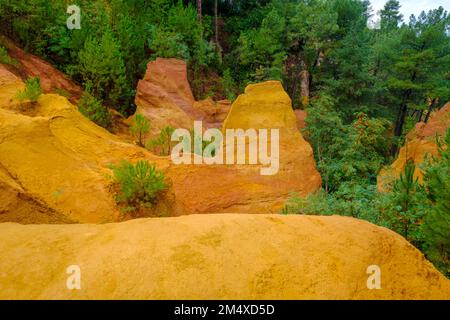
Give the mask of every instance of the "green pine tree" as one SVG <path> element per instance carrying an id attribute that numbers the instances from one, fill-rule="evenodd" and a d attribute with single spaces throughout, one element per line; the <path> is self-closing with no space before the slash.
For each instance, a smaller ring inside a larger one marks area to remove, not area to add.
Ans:
<path id="1" fill-rule="evenodd" d="M 105 102 L 118 108 L 117 104 L 121 101 L 119 100 L 126 90 L 125 66 L 119 45 L 112 32 L 108 29 L 102 36 L 100 40 L 92 37 L 85 42 L 84 47 L 79 54 L 79 62 L 78 71 L 86 88 L 89 88 L 91 93 L 97 98 Z"/>
<path id="2" fill-rule="evenodd" d="M 420 224 L 425 213 L 423 206 L 425 206 L 427 202 L 426 196 L 423 187 L 419 184 L 418 179 L 414 174 L 416 167 L 412 160 L 408 160 L 403 171 L 398 179 L 394 183 L 392 194 L 392 210 L 387 211 L 387 220 L 389 221 L 391 229 L 403 235 L 407 240 L 416 244 L 417 245 L 421 239 L 420 232 Z"/>
<path id="3" fill-rule="evenodd" d="M 394 29 L 397 29 L 399 25 L 403 20 L 403 16 L 400 12 L 400 5 L 399 1 L 395 0 L 390 0 L 386 2 L 384 8 L 380 12 L 381 21 L 380 22 L 381 29 L 384 31 L 390 31 Z"/>
<path id="4" fill-rule="evenodd" d="M 425 243 L 424 247 L 427 257 L 445 274 L 450 278 L 450 184 L 450 130 L 448 128 L 444 143 L 439 143 L 439 157 L 433 159 L 430 166 L 425 171 L 425 182 L 427 186 L 430 199 L 434 205 L 425 219 L 422 229 Z"/>

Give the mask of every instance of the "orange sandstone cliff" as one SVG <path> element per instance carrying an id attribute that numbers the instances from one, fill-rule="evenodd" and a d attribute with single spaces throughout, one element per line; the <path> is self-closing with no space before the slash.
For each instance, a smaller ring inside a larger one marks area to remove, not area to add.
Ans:
<path id="1" fill-rule="evenodd" d="M 55 94 L 43 94 L 35 105 L 18 103 L 14 97 L 23 86 L 23 81 L 0 65 L 0 187 L 3 199 L 0 205 L 0 221 L 16 221 L 24 223 L 108 222 L 121 220 L 120 211 L 115 201 L 109 166 L 125 159 L 132 161 L 147 159 L 165 172 L 171 186 L 164 207 L 164 215 L 180 215 L 198 213 L 240 212 L 245 213 L 270 213 L 279 211 L 290 192 L 296 191 L 304 195 L 320 187 L 320 176 L 315 167 L 311 148 L 295 128 L 295 116 L 290 106 L 290 100 L 279 83 L 265 83 L 249 87 L 244 95 L 236 101 L 227 121 L 227 127 L 241 127 L 241 122 L 230 121 L 238 115 L 239 121 L 248 121 L 249 125 L 258 126 L 263 117 L 267 118 L 265 126 L 282 128 L 280 169 L 278 174 L 273 176 L 261 176 L 257 165 L 174 165 L 168 157 L 157 157 L 146 150 L 126 142 L 85 118 L 78 111 L 66 98 Z M 242 113 L 243 108 L 250 108 L 244 118 Z"/>
<path id="2" fill-rule="evenodd" d="M 226 99 L 215 103 L 212 99 L 207 99 L 200 101 L 195 100 L 191 90 L 187 75 L 187 67 L 186 62 L 178 59 L 170 59 L 158 58 L 154 61 L 150 61 L 147 66 L 147 70 L 143 79 L 139 81 L 136 94 L 135 101 L 137 108 L 136 113 L 144 115 L 151 122 L 151 136 L 157 135 L 163 127 L 169 125 L 175 128 L 182 128 L 189 129 L 193 127 L 193 120 L 203 121 L 205 127 L 220 127 L 221 123 L 228 112 L 230 108 L 230 103 Z"/>
<path id="3" fill-rule="evenodd" d="M 436 136 L 444 136 L 447 129 L 450 125 L 450 101 L 440 109 L 434 112 L 427 123 L 419 122 L 421 123 L 416 124 L 415 128 L 407 135 L 405 145 L 400 149 L 398 157 L 390 166 L 381 170 L 378 176 L 377 181 L 378 189 L 381 191 L 390 189 L 393 181 L 399 177 L 400 173 L 404 171 L 404 168 L 408 160 L 412 160 L 416 166 L 414 175 L 421 181 L 423 178 L 423 173 L 420 167 L 427 155 L 430 156 L 436 156 L 438 151 L 436 143 Z"/>
<path id="4" fill-rule="evenodd" d="M 195 115 L 192 109 L 179 107 L 179 98 L 169 101 L 168 95 L 182 96 L 214 126 L 226 129 L 267 128 L 280 130 L 280 169 L 275 176 L 261 176 L 260 165 L 175 165 L 166 157 L 159 157 L 116 136 L 83 117 L 67 99 L 55 94 L 43 94 L 36 104 L 18 103 L 14 97 L 24 85 L 20 77 L 0 64 L 0 223 L 0 299 L 294 299 L 450 299 L 450 283 L 425 259 L 423 255 L 398 234 L 367 222 L 347 217 L 252 214 L 241 214 L 277 212 L 290 191 L 297 191 L 304 195 L 320 187 L 320 176 L 315 167 L 311 148 L 298 131 L 296 118 L 290 100 L 279 82 L 269 82 L 248 86 L 243 94 L 233 103 L 230 112 L 211 112 L 211 101 L 195 102 L 189 98 L 189 89 L 172 87 L 169 91 L 161 90 L 161 101 L 166 101 L 168 110 L 157 110 L 155 118 L 165 125 L 164 112 Z M 145 158 L 164 171 L 171 184 L 168 198 L 163 200 L 168 215 L 188 215 L 179 217 L 138 219 L 117 223 L 102 223 L 121 220 L 112 189 L 109 165 L 122 159 L 133 161 Z M 79 265 L 82 276 L 82 290 L 67 290 L 67 268 L 72 265 Z M 381 289 L 367 288 L 368 266 L 379 266 L 381 273 Z M 157 105 L 140 110 L 152 116 Z"/>

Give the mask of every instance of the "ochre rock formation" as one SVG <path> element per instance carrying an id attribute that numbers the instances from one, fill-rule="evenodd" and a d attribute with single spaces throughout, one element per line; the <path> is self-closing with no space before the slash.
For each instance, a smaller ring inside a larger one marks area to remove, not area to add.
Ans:
<path id="1" fill-rule="evenodd" d="M 381 191 L 385 191 L 390 189 L 394 180 L 398 178 L 403 171 L 406 164 L 410 158 L 416 166 L 415 175 L 421 182 L 423 178 L 423 173 L 419 166 L 421 165 L 427 156 L 436 156 L 438 152 L 436 141 L 436 136 L 444 136 L 447 128 L 450 127 L 450 102 L 449 102 L 439 110 L 433 113 L 427 123 L 419 122 L 416 126 L 407 136 L 405 145 L 400 149 L 398 157 L 390 166 L 381 170 L 377 180 L 378 189 Z"/>
<path id="2" fill-rule="evenodd" d="M 429 263 L 420 252 L 399 235 L 389 230 L 357 219 L 336 216 L 266 215 L 223 214 L 219 215 L 198 215 L 170 218 L 139 219 L 120 223 L 97 225 L 22 225 L 11 223 L 0 224 L 0 299 L 450 299 L 450 282 Z M 80 266 L 81 290 L 69 290 L 66 285 L 69 275 L 65 272 L 70 265 Z M 380 289 L 368 289 L 368 267 L 374 265 L 380 268 Z"/>
<path id="3" fill-rule="evenodd" d="M 158 162 L 156 157 L 145 150 L 124 142 L 104 129 L 94 124 L 79 113 L 76 107 L 65 98 L 55 94 L 43 94 L 35 105 L 28 102 L 19 103 L 16 98 L 17 92 L 25 87 L 23 81 L 6 67 L 0 64 L 0 221 L 14 221 L 22 223 L 61 223 L 118 221 L 119 214 L 114 197 L 110 189 L 111 185 L 109 163 L 116 163 L 123 159 L 135 160 L 144 157 Z"/>
<path id="4" fill-rule="evenodd" d="M 25 111 L 18 105 L 17 110 L 0 108 L 0 186 L 1 192 L 0 221 L 16 221 L 24 223 L 73 222 L 98 222 L 117 221 L 119 213 L 113 195 L 110 190 L 111 180 L 107 177 L 111 173 L 107 166 L 111 163 L 117 163 L 122 159 L 132 159 L 147 158 L 157 162 L 156 157 L 145 150 L 123 142 L 118 138 L 82 116 L 66 98 L 53 94 L 46 94 L 41 96 L 35 105 L 27 105 Z M 38 212 L 33 210 L 39 206 Z"/>
<path id="5" fill-rule="evenodd" d="M 19 104 L 15 97 L 18 91 L 24 89 L 24 84 L 21 79 L 9 70 L 8 70 L 4 64 L 0 64 L 0 108 L 16 108 Z"/>
<path id="6" fill-rule="evenodd" d="M 220 128 L 222 124 L 230 110 L 231 106 L 230 101 L 226 100 L 214 101 L 210 98 L 199 101 L 194 102 L 194 109 L 198 110 L 204 114 L 202 119 L 205 123 L 204 124 L 205 128 Z"/>
<path id="7" fill-rule="evenodd" d="M 429 119 L 427 123 L 422 122 L 418 123 L 413 131 L 409 135 L 408 139 L 426 139 L 435 138 L 436 134 L 440 136 L 444 136 L 447 129 L 450 125 L 450 101 L 440 109 L 434 112 Z"/>
<path id="8" fill-rule="evenodd" d="M 311 146 L 303 138 L 296 126 L 296 118 L 291 106 L 291 101 L 279 81 L 270 81 L 262 83 L 248 86 L 243 94 L 235 100 L 221 130 L 225 133 L 226 129 L 271 129 L 276 128 L 280 130 L 279 146 L 280 150 L 279 169 L 275 175 L 261 175 L 261 165 L 173 165 L 168 173 L 173 181 L 173 187 L 177 200 L 176 206 L 178 214 L 187 213 L 235 212 L 244 213 L 278 213 L 291 192 L 298 192 L 302 197 L 319 189 L 321 185 L 321 177 L 316 168 Z"/>
<path id="9" fill-rule="evenodd" d="M 135 101 L 137 108 L 136 113 L 142 114 L 151 121 L 151 129 L 150 136 L 158 135 L 162 128 L 169 125 L 175 128 L 183 128 L 188 129 L 192 128 L 195 120 L 204 122 L 204 127 L 220 127 L 222 121 L 230 106 L 230 103 L 226 101 L 215 102 L 210 99 L 199 101 L 195 101 L 188 81 L 186 64 L 183 60 L 158 58 L 148 63 L 146 73 L 143 79 L 139 81 L 136 94 Z"/>
<path id="10" fill-rule="evenodd" d="M 24 52 L 23 50 L 14 45 L 14 43 L 5 37 L 2 37 L 1 39 L 7 50 L 10 57 L 14 59 L 19 64 L 16 66 L 8 66 L 8 68 L 18 76 L 24 80 L 28 78 L 39 77 L 43 91 L 46 93 L 52 93 L 59 89 L 66 91 L 70 95 L 69 99 L 72 103 L 76 103 L 84 91 L 79 86 L 75 84 L 65 75 L 50 64 L 35 56 L 29 53 Z"/>
<path id="11" fill-rule="evenodd" d="M 307 111 L 305 110 L 295 109 L 297 110 L 294 110 L 297 120 L 297 128 L 300 130 L 304 129 L 306 126 L 305 120 L 307 116 Z"/>
<path id="12" fill-rule="evenodd" d="M 24 223 L 109 222 L 121 219 L 112 188 L 110 164 L 117 164 L 123 159 L 131 160 L 148 159 L 165 172 L 170 184 L 167 215 L 178 215 L 215 212 L 266 213 L 278 212 L 291 191 L 295 191 L 304 196 L 320 187 L 320 177 L 315 167 L 311 149 L 295 127 L 295 116 L 291 108 L 289 99 L 279 83 L 271 82 L 249 86 L 246 93 L 237 100 L 227 120 L 226 127 L 238 127 L 246 125 L 256 127 L 281 128 L 280 142 L 281 150 L 279 172 L 273 176 L 261 176 L 259 165 L 174 165 L 168 157 L 157 157 L 146 150 L 126 142 L 85 118 L 66 98 L 55 94 L 43 94 L 36 104 L 20 104 L 14 98 L 18 89 L 23 88 L 23 82 L 13 74 L 0 66 L 0 177 L 1 200 L 0 209 L 0 221 L 14 221 Z M 242 114 L 243 108 L 248 108 L 248 113 Z"/>

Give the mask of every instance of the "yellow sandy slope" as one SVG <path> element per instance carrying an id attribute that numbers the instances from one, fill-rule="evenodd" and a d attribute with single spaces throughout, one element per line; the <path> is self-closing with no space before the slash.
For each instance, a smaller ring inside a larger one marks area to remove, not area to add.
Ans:
<path id="1" fill-rule="evenodd" d="M 416 124 L 415 128 L 407 135 L 405 144 L 400 150 L 397 159 L 389 166 L 382 169 L 377 178 L 377 186 L 379 191 L 387 191 L 391 189 L 394 182 L 404 170 L 408 160 L 412 160 L 416 166 L 414 175 L 422 182 L 424 173 L 422 172 L 421 166 L 427 157 L 434 156 L 438 156 L 438 148 L 436 142 L 436 136 L 444 137 L 447 129 L 450 125 L 450 102 L 437 111 L 433 113 L 427 123 L 420 122 Z"/>
<path id="2" fill-rule="evenodd" d="M 450 299 L 450 282 L 435 270 L 422 254 L 400 236 L 390 231 L 359 220 L 343 217 L 260 215 L 195 215 L 171 218 L 138 219 L 126 222 L 100 225 L 23 225 L 12 223 L 0 223 L 0 298 L 14 299 L 21 298 L 44 299 L 71 298 L 94 299 L 134 298 L 141 299 L 307 299 L 412 299 L 435 298 Z M 68 290 L 66 268 L 70 265 L 79 265 L 81 269 L 81 290 Z M 381 289 L 367 289 L 368 265 L 378 265 L 381 269 Z"/>

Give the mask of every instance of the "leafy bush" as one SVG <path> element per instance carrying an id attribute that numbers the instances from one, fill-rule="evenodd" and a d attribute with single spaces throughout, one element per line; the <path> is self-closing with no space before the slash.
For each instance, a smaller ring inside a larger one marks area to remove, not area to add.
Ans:
<path id="1" fill-rule="evenodd" d="M 362 185 L 366 185 L 375 183 L 378 172 L 386 160 L 390 145 L 387 133 L 390 128 L 390 124 L 386 119 L 370 118 L 365 113 L 358 113 L 355 120 L 346 126 L 340 115 L 336 110 L 335 99 L 325 94 L 312 102 L 305 121 L 307 126 L 304 132 L 306 137 L 312 144 L 318 167 L 323 179 L 326 191 L 337 191 L 342 183 L 356 183 Z"/>
<path id="2" fill-rule="evenodd" d="M 79 102 L 78 107 L 80 112 L 89 119 L 99 125 L 105 128 L 110 128 L 112 120 L 110 113 L 107 107 L 103 106 L 100 101 L 88 93 L 84 93 Z"/>
<path id="3" fill-rule="evenodd" d="M 236 88 L 236 84 L 233 78 L 232 77 L 230 69 L 226 69 L 223 74 L 222 81 L 221 80 L 223 88 L 223 89 L 228 100 L 233 101 L 236 99 L 236 93 L 237 89 Z"/>
<path id="4" fill-rule="evenodd" d="M 130 128 L 130 132 L 136 137 L 138 145 L 142 147 L 144 147 L 145 143 L 144 142 L 144 136 L 149 132 L 150 128 L 150 123 L 147 119 L 146 117 L 141 114 L 138 114 L 134 117 L 132 126 Z"/>
<path id="5" fill-rule="evenodd" d="M 37 76 L 36 78 L 32 78 L 25 81 L 25 89 L 17 93 L 16 98 L 20 101 L 29 100 L 32 104 L 36 103 L 39 97 L 42 93 L 43 92 L 40 84 L 40 80 Z"/>
<path id="6" fill-rule="evenodd" d="M 135 165 L 125 160 L 124 160 L 117 166 L 112 166 L 115 181 L 119 184 L 119 192 L 117 196 L 117 201 L 120 203 L 124 203 L 135 208 L 143 206 L 152 206 L 156 201 L 159 192 L 163 191 L 167 187 L 164 180 L 164 174 L 156 168 L 155 164 L 150 164 L 148 160 L 139 160 Z"/>
<path id="7" fill-rule="evenodd" d="M 352 184 L 346 184 L 341 186 L 337 192 L 329 193 L 322 189 L 315 193 L 310 194 L 305 198 L 301 197 L 297 194 L 293 193 L 286 203 L 282 213 L 289 214 L 326 215 L 335 215 L 349 216 L 366 220 L 378 225 L 389 227 L 388 223 L 384 218 L 384 213 L 392 208 L 388 194 L 377 193 L 376 186 L 372 185 L 364 187 Z"/>

